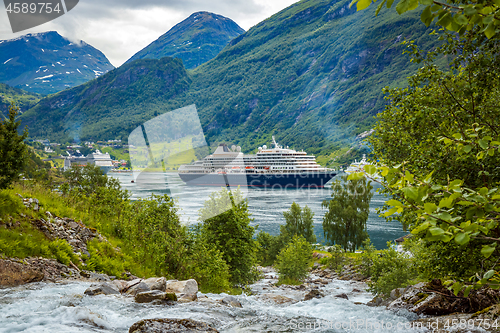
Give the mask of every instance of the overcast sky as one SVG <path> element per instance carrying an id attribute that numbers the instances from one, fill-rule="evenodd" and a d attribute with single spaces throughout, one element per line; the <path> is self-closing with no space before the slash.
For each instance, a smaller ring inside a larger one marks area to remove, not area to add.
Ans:
<path id="1" fill-rule="evenodd" d="M 82 40 L 102 51 L 114 66 L 119 66 L 133 55 L 193 13 L 199 11 L 208 11 L 230 18 L 246 30 L 297 1 L 298 0 L 80 0 L 79 4 L 72 10 L 63 16 L 43 25 L 16 34 L 12 33 L 4 6 L 0 5 L 0 40 L 11 39 L 29 33 L 42 32 L 54 30 L 60 34 L 73 40 Z"/>

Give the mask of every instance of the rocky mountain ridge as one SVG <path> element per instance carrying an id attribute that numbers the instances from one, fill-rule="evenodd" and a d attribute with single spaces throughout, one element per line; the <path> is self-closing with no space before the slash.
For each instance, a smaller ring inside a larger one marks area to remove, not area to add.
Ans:
<path id="1" fill-rule="evenodd" d="M 206 62 L 212 59 L 233 39 L 245 32 L 243 29 L 230 19 L 223 16 L 207 12 L 195 12 L 183 21 L 176 25 L 166 33 L 130 58 L 127 62 L 131 62 L 138 59 L 160 59 L 167 56 L 181 59 L 186 69 L 193 69 Z"/>
<path id="2" fill-rule="evenodd" d="M 9 40 L 0 40 L 0 82 L 31 92 L 45 95 L 59 92 L 65 89 L 77 86 L 102 75 L 114 68 L 102 52 L 83 41 L 71 41 L 52 31 L 43 33 L 29 34 Z"/>

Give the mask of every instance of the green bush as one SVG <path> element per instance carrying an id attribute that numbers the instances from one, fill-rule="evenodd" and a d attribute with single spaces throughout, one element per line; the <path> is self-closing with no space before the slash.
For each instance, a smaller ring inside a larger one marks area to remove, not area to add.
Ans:
<path id="1" fill-rule="evenodd" d="M 193 278 L 199 283 L 201 292 L 205 292 L 218 293 L 230 291 L 230 274 L 229 267 L 225 261 L 224 261 L 222 253 L 212 244 L 208 243 L 199 237 L 197 237 L 191 246 L 191 252 L 187 259 L 187 267 L 186 272 L 184 275 L 185 278 Z"/>
<path id="2" fill-rule="evenodd" d="M 69 266 L 71 262 L 77 266 L 80 262 L 79 257 L 74 253 L 72 248 L 67 241 L 62 239 L 58 239 L 49 243 L 48 248 L 51 254 L 61 263 L 65 265 Z"/>
<path id="3" fill-rule="evenodd" d="M 118 251 L 110 244 L 106 242 L 99 242 L 96 238 L 87 243 L 88 252 L 90 253 L 90 257 L 86 258 L 87 269 L 90 270 L 105 273 L 112 276 L 120 276 L 125 271 L 131 269 L 128 267 L 131 261 L 131 258 Z"/>
<path id="4" fill-rule="evenodd" d="M 347 257 L 345 253 L 340 245 L 334 245 L 330 247 L 329 251 L 331 255 L 331 257 L 326 257 L 325 263 L 328 267 L 328 268 L 336 270 L 338 269 L 342 269 L 343 265 L 347 261 Z"/>
<path id="5" fill-rule="evenodd" d="M 0 193 L 0 218 L 5 217 L 9 215 L 16 215 L 23 211 L 24 207 L 20 198 L 11 192 L 7 190 L 2 190 Z"/>
<path id="6" fill-rule="evenodd" d="M 375 294 L 385 296 L 389 296 L 391 291 L 396 288 L 405 287 L 409 285 L 411 280 L 415 279 L 418 275 L 413 263 L 413 259 L 407 254 L 401 253 L 395 250 L 392 244 L 388 242 L 388 249 L 382 250 L 377 253 L 375 252 L 367 252 L 362 256 L 362 260 L 366 260 L 367 263 L 371 262 L 370 274 L 371 280 L 368 284 L 369 288 L 368 290 Z"/>
<path id="7" fill-rule="evenodd" d="M 306 240 L 304 237 L 295 235 L 285 248 L 281 251 L 277 257 L 276 269 L 280 275 L 278 283 L 282 284 L 286 281 L 293 280 L 298 282 L 302 281 L 307 277 L 308 269 L 312 262 L 312 247 Z"/>
<path id="8" fill-rule="evenodd" d="M 485 273 L 482 267 L 491 267 L 498 258 L 493 256 L 487 259 L 481 255 L 482 246 L 491 243 L 487 241 L 471 240 L 467 245 L 460 245 L 455 242 L 432 242 L 416 238 L 405 240 L 404 247 L 413 254 L 415 267 L 422 279 L 427 280 L 437 279 L 448 280 L 467 280 L 477 272 Z"/>

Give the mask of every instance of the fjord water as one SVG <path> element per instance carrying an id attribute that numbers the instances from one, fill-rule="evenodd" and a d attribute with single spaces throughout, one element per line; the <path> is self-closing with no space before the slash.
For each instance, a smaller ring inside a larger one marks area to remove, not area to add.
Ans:
<path id="1" fill-rule="evenodd" d="M 279 226 L 285 223 L 283 212 L 289 209 L 292 203 L 296 202 L 302 207 L 309 206 L 314 213 L 314 229 L 317 239 L 321 243 L 324 239 L 322 225 L 322 220 L 326 211 L 321 205 L 323 201 L 331 199 L 331 189 L 326 187 L 322 189 L 255 189 L 241 188 L 242 193 L 248 200 L 249 210 L 254 220 L 252 225 L 273 235 L 279 234 Z M 131 192 L 132 199 L 147 198 L 153 193 L 157 195 L 168 194 L 176 199 L 182 221 L 190 225 L 198 222 L 198 212 L 211 193 L 220 190 L 220 188 L 210 187 L 198 187 L 188 186 L 174 173 L 142 173 L 140 180 L 132 183 L 133 177 L 132 173 L 119 173 L 113 172 L 108 175 L 117 178 L 125 189 Z M 376 191 L 380 186 L 374 183 L 373 196 L 370 205 L 370 212 L 367 224 L 368 233 L 373 244 L 380 249 L 385 248 L 387 241 L 392 241 L 406 234 L 403 230 L 401 225 L 398 221 L 386 222 L 384 218 L 378 216 L 376 210 L 382 207 L 386 200 L 384 196 Z"/>

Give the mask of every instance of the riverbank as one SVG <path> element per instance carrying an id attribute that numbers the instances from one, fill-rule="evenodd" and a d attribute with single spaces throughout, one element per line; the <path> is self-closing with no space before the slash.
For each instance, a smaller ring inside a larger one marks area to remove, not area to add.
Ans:
<path id="1" fill-rule="evenodd" d="M 278 275 L 272 267 L 259 268 L 263 275 L 260 280 L 248 287 L 247 294 L 232 296 L 225 294 L 205 294 L 198 291 L 196 283 L 178 282 L 159 277 L 145 280 L 132 276 L 126 281 L 102 274 L 77 270 L 46 259 L 29 258 L 23 261 L 8 259 L 0 259 L 0 265 L 9 261 L 33 270 L 41 269 L 44 275 L 39 281 L 0 290 L 0 302 L 2 306 L 0 317 L 0 332 L 17 332 L 28 327 L 34 332 L 41 329 L 73 332 L 76 326 L 80 332 L 126 332 L 135 324 L 147 319 L 170 319 L 153 325 L 166 324 L 171 325 L 181 319 L 194 320 L 208 326 L 210 332 L 259 331 L 283 332 L 315 330 L 319 332 L 349 331 L 348 324 L 356 332 L 385 332 L 391 327 L 394 332 L 420 331 L 439 332 L 494 332 L 495 321 L 499 322 L 500 305 L 493 305 L 475 313 L 457 313 L 440 316 L 432 316 L 417 310 L 443 304 L 443 300 L 437 302 L 436 296 L 440 292 L 428 290 L 428 285 L 422 284 L 395 291 L 382 305 L 366 290 L 367 286 L 362 276 L 349 266 L 345 266 L 343 275 L 324 267 L 315 267 L 303 284 L 295 286 L 287 285 L 277 286 Z M 175 294 L 175 300 L 162 297 L 139 301 L 143 295 L 169 293 Z M 104 285 L 113 286 L 106 292 L 97 292 Z M 468 325 L 466 330 L 460 330 L 459 324 Z M 154 332 L 149 329 L 136 332 Z"/>

